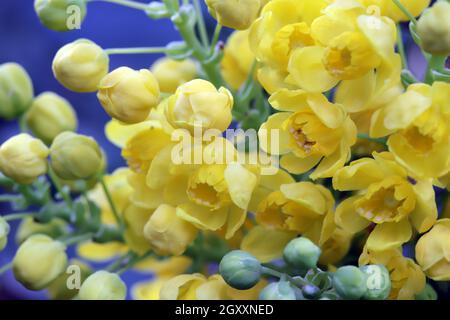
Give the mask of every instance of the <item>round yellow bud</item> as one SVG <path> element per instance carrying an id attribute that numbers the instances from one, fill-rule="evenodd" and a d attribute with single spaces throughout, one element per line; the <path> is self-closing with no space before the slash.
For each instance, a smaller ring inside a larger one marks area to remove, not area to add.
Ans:
<path id="1" fill-rule="evenodd" d="M 56 94 L 51 92 L 44 92 L 34 100 L 29 110 L 26 114 L 25 119 L 27 126 L 35 136 L 44 141 L 45 143 L 50 144 L 57 135 L 65 131 L 75 131 L 77 127 L 77 120 L 75 112 L 71 105 L 67 100 Z"/>
<path id="2" fill-rule="evenodd" d="M 58 219 L 53 219 L 47 223 L 40 223 L 35 221 L 33 217 L 28 217 L 24 219 L 23 218 L 15 234 L 15 239 L 16 243 L 20 244 L 22 243 L 31 236 L 37 234 L 43 234 L 55 238 L 62 236 L 67 230 L 67 224 L 64 220 Z"/>
<path id="3" fill-rule="evenodd" d="M 152 66 L 151 69 L 159 84 L 161 92 L 168 93 L 174 93 L 179 86 L 195 78 L 196 78 L 197 72 L 196 64 L 192 60 L 188 59 L 181 61 L 177 61 L 166 57 L 157 60 Z"/>
<path id="4" fill-rule="evenodd" d="M 221 25 L 238 30 L 243 30 L 248 29 L 258 16 L 262 5 L 261 0 L 206 0 L 209 12 Z"/>
<path id="5" fill-rule="evenodd" d="M 0 171 L 6 176 L 21 184 L 30 184 L 38 177 L 46 173 L 47 171 L 47 158 L 49 151 L 43 142 L 27 134 L 23 133 L 9 139 L 0 146 Z"/>
<path id="6" fill-rule="evenodd" d="M 88 265 L 81 261 L 76 259 L 71 259 L 68 264 L 67 271 L 63 273 L 53 281 L 51 283 L 47 288 L 48 294 L 52 300 L 70 300 L 76 297 L 79 291 L 78 284 L 83 282 L 92 272 L 91 268 Z"/>
<path id="7" fill-rule="evenodd" d="M 126 296 L 127 289 L 125 284 L 120 278 L 117 274 L 102 270 L 94 273 L 87 278 L 83 283 L 79 291 L 78 299 L 85 300 L 124 300 Z"/>
<path id="8" fill-rule="evenodd" d="M 6 222 L 4 218 L 0 216 L 0 251 L 1 251 L 6 247 L 8 239 L 8 235 L 10 230 L 9 224 Z"/>
<path id="9" fill-rule="evenodd" d="M 178 217 L 176 213 L 176 208 L 169 205 L 162 204 L 158 207 L 144 226 L 144 236 L 150 243 L 155 252 L 161 255 L 179 255 L 183 254 L 187 247 L 196 238 L 197 230 L 193 225 Z"/>
<path id="10" fill-rule="evenodd" d="M 70 132 L 63 132 L 55 138 L 50 148 L 51 168 L 55 171 L 56 175 L 62 179 L 69 180 L 88 179 L 100 172 L 102 165 L 102 153 L 97 143 L 93 138 L 86 136 Z"/>
<path id="11" fill-rule="evenodd" d="M 67 264 L 66 246 L 62 243 L 42 234 L 38 234 L 30 237 L 19 247 L 13 260 L 13 270 L 15 278 L 27 288 L 31 290 L 40 290 L 46 287 L 62 273 L 64 272 Z"/>
<path id="12" fill-rule="evenodd" d="M 426 10 L 418 22 L 417 28 L 418 34 L 422 42 L 422 46 L 425 51 L 433 54 L 446 56 L 450 54 L 450 3 L 444 1 L 440 1 L 435 3 L 432 7 Z"/>
<path id="13" fill-rule="evenodd" d="M 76 92 L 92 92 L 97 91 L 101 79 L 108 73 L 109 67 L 109 58 L 103 49 L 93 42 L 86 39 L 79 39 L 60 48 L 56 54 L 53 61 L 52 66 L 53 73 L 56 79 L 65 87 Z"/>
<path id="14" fill-rule="evenodd" d="M 436 281 L 450 281 L 450 219 L 441 219 L 435 224 L 431 230 L 420 238 L 416 245 L 416 260 L 428 277 Z"/>
<path id="15" fill-rule="evenodd" d="M 102 79 L 99 85 L 99 90 L 97 96 L 101 104 L 107 113 L 112 117 L 126 123 L 138 123 L 144 121 L 149 114 L 151 109 L 158 105 L 160 92 L 158 82 L 153 74 L 149 70 L 143 69 L 137 71 L 127 67 L 120 67 L 107 75 Z"/>
<path id="16" fill-rule="evenodd" d="M 167 119 L 172 126 L 176 128 L 183 128 L 193 132 L 196 127 L 205 129 L 217 129 L 224 132 L 231 124 L 232 118 L 233 97 L 230 91 L 223 87 L 217 90 L 214 85 L 209 82 L 204 80 L 197 79 L 186 83 L 178 88 L 175 94 L 169 98 L 166 110 L 165 110 Z"/>
<path id="17" fill-rule="evenodd" d="M 0 118 L 4 118 L 8 120 L 13 119 L 25 112 L 30 105 L 32 101 L 34 93 L 33 86 L 30 78 L 26 71 L 19 65 L 15 63 L 5 63 L 0 65 Z"/>
<path id="18" fill-rule="evenodd" d="M 34 5 L 35 10 L 42 24 L 48 28 L 55 31 L 67 31 L 81 27 L 76 23 L 80 24 L 85 17 L 86 13 L 86 0 L 35 0 Z"/>

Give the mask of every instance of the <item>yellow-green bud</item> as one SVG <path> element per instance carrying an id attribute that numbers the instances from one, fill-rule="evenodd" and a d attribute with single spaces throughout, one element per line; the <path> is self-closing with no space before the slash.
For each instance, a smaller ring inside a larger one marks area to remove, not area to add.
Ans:
<path id="1" fill-rule="evenodd" d="M 77 92 L 92 92 L 97 91 L 101 79 L 108 73 L 109 67 L 109 58 L 103 49 L 93 42 L 87 39 L 79 39 L 60 48 L 56 54 L 53 61 L 52 66 L 53 73 L 55 77 L 62 85 L 71 90 Z"/>
<path id="2" fill-rule="evenodd" d="M 0 147 L 0 171 L 6 176 L 21 184 L 30 184 L 38 177 L 46 173 L 47 171 L 47 157 L 50 152 L 43 142 L 38 139 L 34 138 L 27 134 L 23 133 L 12 137 L 5 142 Z"/>
<path id="3" fill-rule="evenodd" d="M 281 281 L 275 282 L 270 284 L 263 289 L 260 293 L 259 298 L 261 300 L 297 300 L 298 294 L 295 292 L 300 290 L 294 287 L 287 281 Z"/>
<path id="4" fill-rule="evenodd" d="M 385 300 L 389 297 L 391 290 L 391 281 L 389 272 L 384 265 L 366 265 L 359 268 L 366 276 L 366 284 L 367 290 L 362 299 L 371 300 Z"/>
<path id="5" fill-rule="evenodd" d="M 0 217 L 0 251 L 1 251 L 6 247 L 8 239 L 8 235 L 10 230 L 9 224 L 7 223 L 3 217 Z"/>
<path id="6" fill-rule="evenodd" d="M 219 267 L 220 273 L 227 284 L 234 288 L 241 290 L 246 290 L 255 286 L 260 281 L 262 269 L 260 262 L 252 255 L 244 251 L 239 250 L 235 250 L 226 254 L 222 259 Z"/>
<path id="7" fill-rule="evenodd" d="M 446 56 L 450 55 L 450 3 L 443 1 L 438 1 L 430 8 L 425 11 L 419 20 L 417 26 L 417 31 L 422 43 L 423 50 L 432 54 Z"/>
<path id="8" fill-rule="evenodd" d="M 151 109 L 156 107 L 159 102 L 160 91 L 158 82 L 153 74 L 148 69 L 142 69 L 137 71 L 127 67 L 120 67 L 111 72 L 102 79 L 99 85 L 99 90 L 97 96 L 101 104 L 107 113 L 112 117 L 116 119 L 129 124 L 143 122 L 148 116 Z"/>
<path id="9" fill-rule="evenodd" d="M 5 63 L 0 65 L 0 117 L 9 120 L 16 118 L 28 109 L 32 101 L 34 93 L 32 82 L 27 72 L 19 65 L 15 63 Z"/>
<path id="10" fill-rule="evenodd" d="M 81 23 L 84 19 L 86 14 L 86 0 L 35 0 L 34 5 L 35 10 L 42 24 L 48 28 L 55 31 L 68 31 L 74 29 L 79 29 Z"/>
<path id="11" fill-rule="evenodd" d="M 55 138 L 50 148 L 51 167 L 60 179 L 70 180 L 89 179 L 101 171 L 102 163 L 102 153 L 97 143 L 93 138 L 71 132 L 63 132 Z"/>
<path id="12" fill-rule="evenodd" d="M 304 269 L 310 269 L 316 267 L 318 261 L 321 254 L 321 249 L 308 239 L 303 237 L 302 237 L 291 240 L 284 249 L 284 258 L 286 262 L 293 266 L 297 268 Z"/>
<path id="13" fill-rule="evenodd" d="M 47 223 L 41 223 L 35 222 L 34 218 L 28 217 L 23 219 L 19 226 L 15 235 L 15 241 L 19 244 L 23 243 L 26 239 L 35 234 L 42 234 L 47 235 L 53 238 L 57 238 L 65 233 L 67 226 L 66 222 L 60 219 L 53 219 Z"/>
<path id="14" fill-rule="evenodd" d="M 221 25 L 238 30 L 243 30 L 248 29 L 258 16 L 262 5 L 261 0 L 206 0 L 209 12 Z"/>
<path id="15" fill-rule="evenodd" d="M 69 261 L 67 271 L 62 274 L 51 283 L 47 288 L 50 298 L 54 300 L 69 300 L 74 298 L 78 294 L 79 290 L 77 285 L 82 283 L 92 272 L 91 268 L 86 264 L 79 260 L 74 259 Z"/>
<path id="16" fill-rule="evenodd" d="M 195 62 L 189 59 L 179 61 L 168 58 L 165 57 L 157 60 L 152 66 L 151 69 L 159 84 L 161 92 L 168 93 L 175 93 L 175 92 L 179 86 L 195 78 L 197 74 L 197 70 Z"/>
<path id="17" fill-rule="evenodd" d="M 353 300 L 357 300 L 362 298 L 365 294 L 367 290 L 366 280 L 366 275 L 358 268 L 354 266 L 343 266 L 336 271 L 333 276 L 333 286 L 338 294 L 344 299 Z"/>
<path id="18" fill-rule="evenodd" d="M 124 300 L 126 296 L 127 289 L 125 284 L 120 278 L 117 274 L 102 270 L 96 272 L 88 277 L 83 283 L 80 289 L 78 297 L 82 300 Z"/>
<path id="19" fill-rule="evenodd" d="M 36 97 L 25 117 L 27 126 L 35 136 L 44 141 L 45 143 L 50 144 L 56 136 L 65 131 L 75 131 L 77 127 L 77 117 L 71 105 L 67 100 L 56 94 L 51 92 L 45 92 Z"/>
<path id="20" fill-rule="evenodd" d="M 15 278 L 27 288 L 31 290 L 40 290 L 46 287 L 62 273 L 64 272 L 67 264 L 66 246 L 62 243 L 51 238 L 45 235 L 38 234 L 30 237 L 19 247 L 13 260 L 13 270 Z"/>

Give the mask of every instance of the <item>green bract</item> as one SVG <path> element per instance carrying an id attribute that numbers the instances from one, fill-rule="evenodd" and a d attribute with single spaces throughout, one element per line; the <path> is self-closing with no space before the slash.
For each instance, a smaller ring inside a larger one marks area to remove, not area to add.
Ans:
<path id="1" fill-rule="evenodd" d="M 354 266 L 345 266 L 338 269 L 333 276 L 333 286 L 337 292 L 342 298 L 352 300 L 356 300 L 361 298 L 365 295 L 367 290 L 366 281 L 367 279 L 365 274 L 361 270 Z"/>
<path id="2" fill-rule="evenodd" d="M 287 245 L 284 250 L 284 259 L 291 265 L 298 268 L 303 269 L 310 269 L 316 267 L 318 261 L 321 254 L 321 249 L 308 239 L 303 237 L 301 237 L 290 241 Z"/>
<path id="3" fill-rule="evenodd" d="M 0 65 L 0 117 L 9 120 L 13 119 L 19 116 L 28 109 L 32 101 L 34 93 L 32 82 L 27 72 L 19 65 L 15 63 L 6 63 Z"/>
<path id="4" fill-rule="evenodd" d="M 86 0 L 35 0 L 34 5 L 35 10 L 42 24 L 48 28 L 55 31 L 68 31 L 74 29 L 79 29 L 81 24 L 85 17 L 86 13 Z"/>
<path id="5" fill-rule="evenodd" d="M 300 290 L 295 288 L 287 281 L 281 281 L 275 282 L 270 284 L 263 289 L 260 293 L 259 298 L 261 300 L 297 300 L 298 294 L 295 292 Z"/>
<path id="6" fill-rule="evenodd" d="M 222 276 L 227 283 L 234 288 L 242 290 L 250 289 L 259 282 L 261 275 L 261 264 L 255 257 L 243 251 L 237 250 L 230 252 L 223 257 L 220 263 L 219 269 Z"/>

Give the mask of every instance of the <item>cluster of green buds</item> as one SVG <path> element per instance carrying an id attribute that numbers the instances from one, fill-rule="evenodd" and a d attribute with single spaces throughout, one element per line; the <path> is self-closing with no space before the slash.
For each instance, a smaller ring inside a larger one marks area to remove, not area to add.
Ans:
<path id="1" fill-rule="evenodd" d="M 236 289 L 245 290 L 252 288 L 265 276 L 277 280 L 269 284 L 261 291 L 259 296 L 260 300 L 357 300 L 361 299 L 368 300 L 384 300 L 388 298 L 391 291 L 391 282 L 389 271 L 382 265 L 367 265 L 359 267 L 349 265 L 341 266 L 334 272 L 321 270 L 317 264 L 321 254 L 320 248 L 307 238 L 300 237 L 290 241 L 285 247 L 283 256 L 286 267 L 281 270 L 271 265 L 262 264 L 257 258 L 246 252 L 238 250 L 232 251 L 225 255 L 221 261 L 219 269 L 222 276 L 227 284 Z"/>

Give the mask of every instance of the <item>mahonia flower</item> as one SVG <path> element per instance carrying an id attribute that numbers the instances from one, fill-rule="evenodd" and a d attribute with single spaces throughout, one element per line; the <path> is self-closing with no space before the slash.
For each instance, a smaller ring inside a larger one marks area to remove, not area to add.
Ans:
<path id="1" fill-rule="evenodd" d="M 349 160 L 351 147 L 356 141 L 356 127 L 341 105 L 330 103 L 325 96 L 317 93 L 308 93 L 302 90 L 291 91 L 283 89 L 270 96 L 269 102 L 276 110 L 283 111 L 273 115 L 261 126 L 259 133 L 261 148 L 270 154 L 282 154 L 281 166 L 290 172 L 296 174 L 304 173 L 317 166 L 314 172 L 309 176 L 313 179 L 330 177 Z M 275 141 L 279 150 L 273 150 L 272 131 L 279 134 L 279 141 Z"/>
<path id="2" fill-rule="evenodd" d="M 426 281 L 425 275 L 419 266 L 411 259 L 407 258 L 402 255 L 401 248 L 395 248 L 384 251 L 373 251 L 365 247 L 364 250 L 359 259 L 359 265 L 378 264 L 382 264 L 389 270 L 392 287 L 389 299 L 394 300 L 414 300 L 416 295 L 422 291 L 425 287 Z"/>
<path id="3" fill-rule="evenodd" d="M 404 14 L 392 0 L 360 0 L 361 3 L 368 7 L 377 7 L 380 11 L 381 15 L 389 17 L 397 22 L 402 21 L 409 21 L 409 17 Z M 401 4 L 415 17 L 419 16 L 430 4 L 431 0 L 400 0 Z"/>
<path id="4" fill-rule="evenodd" d="M 262 5 L 266 1 L 260 0 L 205 0 L 210 13 L 221 25 L 238 30 L 243 30 L 247 29 L 258 16 Z"/>
<path id="5" fill-rule="evenodd" d="M 391 249 L 409 241 L 412 235 L 413 226 L 420 234 L 430 229 L 437 219 L 437 211 L 433 187 L 430 181 L 419 181 L 412 183 L 409 179 L 406 171 L 394 161 L 394 155 L 385 152 L 380 154 L 374 153 L 374 159 L 365 158 L 354 161 L 347 166 L 337 171 L 333 178 L 333 186 L 336 190 L 345 191 L 359 191 L 359 193 L 346 199 L 339 204 L 336 210 L 336 224 L 351 233 L 356 233 L 375 223 L 375 227 L 368 237 L 366 245 L 369 250 L 375 250 L 379 251 Z"/>
<path id="6" fill-rule="evenodd" d="M 157 80 L 159 84 L 161 92 L 165 93 L 169 93 L 174 94 L 177 88 L 181 85 L 196 78 L 198 72 L 196 64 L 193 60 L 188 59 L 181 61 L 179 61 L 164 57 L 159 59 L 154 62 L 150 69 L 153 74 Z"/>
<path id="7" fill-rule="evenodd" d="M 443 1 L 438 1 L 430 8 L 426 10 L 420 19 L 417 25 L 417 32 L 421 40 L 421 47 L 427 52 L 435 55 L 450 56 L 450 3 Z"/>
<path id="8" fill-rule="evenodd" d="M 432 86 L 424 84 L 414 84 L 409 86 L 407 92 L 401 95 L 385 107 L 376 111 L 372 117 L 371 130 L 371 137 L 381 137 L 389 135 L 388 144 L 390 150 L 398 163 L 405 167 L 412 176 L 423 179 L 442 177 L 450 171 L 450 133 L 448 123 L 450 123 L 450 111 L 448 102 L 450 98 L 450 84 L 442 82 L 434 82 Z"/>
<path id="9" fill-rule="evenodd" d="M 450 219 L 439 219 L 430 231 L 421 237 L 416 244 L 416 259 L 424 272 L 425 272 L 427 276 L 436 281 L 450 281 L 450 257 L 448 253 L 450 250 Z"/>

